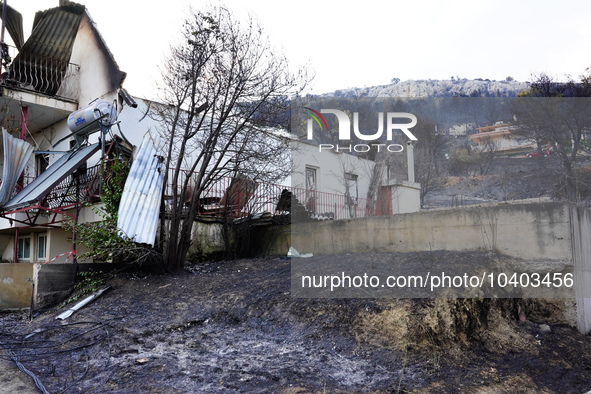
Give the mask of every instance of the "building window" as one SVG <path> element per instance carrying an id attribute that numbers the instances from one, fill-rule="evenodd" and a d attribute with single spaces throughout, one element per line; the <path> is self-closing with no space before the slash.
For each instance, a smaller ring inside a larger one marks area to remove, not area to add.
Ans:
<path id="1" fill-rule="evenodd" d="M 22 260 L 30 260 L 31 238 L 28 236 L 18 237 L 17 250 L 17 259 Z"/>
<path id="2" fill-rule="evenodd" d="M 306 168 L 306 190 L 316 190 L 317 178 L 317 172 L 315 168 L 307 167 Z"/>
<path id="3" fill-rule="evenodd" d="M 37 240 L 37 260 L 44 261 L 46 260 L 47 256 L 47 235 L 45 234 L 39 234 Z"/>
<path id="4" fill-rule="evenodd" d="M 345 195 L 356 200 L 359 197 L 358 192 L 358 176 L 355 174 L 349 173 L 345 173 Z"/>
<path id="5" fill-rule="evenodd" d="M 317 179 L 317 170 L 314 168 L 306 167 L 305 171 L 306 171 L 305 175 L 306 189 L 306 209 L 312 212 L 316 212 L 316 201 Z"/>

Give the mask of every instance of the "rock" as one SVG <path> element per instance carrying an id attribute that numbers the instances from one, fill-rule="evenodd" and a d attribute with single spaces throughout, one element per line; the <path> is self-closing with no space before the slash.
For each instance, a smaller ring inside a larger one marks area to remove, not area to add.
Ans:
<path id="1" fill-rule="evenodd" d="M 478 96 L 494 96 L 509 97 L 516 96 L 520 91 L 529 89 L 529 82 L 505 81 L 497 81 L 458 79 L 453 81 L 447 80 L 414 80 L 400 81 L 387 85 L 359 88 L 353 88 L 343 89 L 330 93 L 325 94 L 326 96 L 345 97 L 444 97 L 477 95 Z"/>
<path id="2" fill-rule="evenodd" d="M 540 324 L 539 327 L 539 331 L 542 332 L 551 332 L 551 329 L 549 325 L 545 324 Z"/>

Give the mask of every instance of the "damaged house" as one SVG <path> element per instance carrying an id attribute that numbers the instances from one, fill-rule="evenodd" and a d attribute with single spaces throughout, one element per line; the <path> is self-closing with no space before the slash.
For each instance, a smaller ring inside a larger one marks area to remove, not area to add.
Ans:
<path id="1" fill-rule="evenodd" d="M 3 180 L 5 193 L 0 204 L 2 211 L 0 222 L 0 249 L 3 261 L 47 261 L 56 256 L 72 251 L 72 246 L 60 225 L 66 215 L 71 217 L 76 213 L 77 189 L 83 201 L 93 202 L 99 197 L 100 181 L 99 161 L 102 149 L 108 157 L 131 156 L 132 146 L 107 125 L 114 123 L 124 104 L 134 105 L 133 99 L 121 88 L 126 74 L 120 70 L 84 6 L 67 1 L 60 1 L 60 6 L 36 13 L 31 34 L 25 41 L 22 29 L 22 18 L 16 10 L 7 7 L 6 27 L 15 47 L 4 43 L 1 95 L 4 141 L 24 141 L 34 150 L 27 152 L 16 143 L 9 145 L 3 144 Z M 78 216 L 84 221 L 93 220 L 92 211 L 82 207 Z M 89 127 L 83 127 L 100 113 L 102 118 Z M 130 130 L 127 134 L 136 142 L 139 138 Z M 12 185 L 7 182 L 10 177 L 17 180 Z M 18 164 L 16 157 L 25 162 Z"/>
<path id="2" fill-rule="evenodd" d="M 69 287 L 74 273 L 73 259 L 87 251 L 83 245 L 72 242 L 72 234 L 63 229 L 63 222 L 69 218 L 77 223 L 101 221 L 90 205 L 100 202 L 102 183 L 109 183 L 111 159 L 122 158 L 132 162 L 130 188 L 126 187 L 121 203 L 118 227 L 137 242 L 154 245 L 157 229 L 161 195 L 172 196 L 169 185 L 164 185 L 161 168 L 162 146 L 157 134 L 158 124 L 147 114 L 160 104 L 133 98 L 123 87 L 126 74 L 120 69 L 84 5 L 64 0 L 59 0 L 59 6 L 36 12 L 30 36 L 24 37 L 21 13 L 6 4 L 0 42 L 2 61 L 0 92 L 2 139 L 0 158 L 3 173 L 0 195 L 0 308 L 24 308 L 49 301 Z M 407 212 L 415 208 L 398 208 L 395 197 L 402 190 L 416 191 L 415 184 L 379 184 L 378 196 L 385 197 L 386 205 L 367 199 L 368 179 L 375 163 L 344 155 L 325 152 L 321 157 L 305 142 L 295 141 L 299 157 L 291 157 L 295 166 L 290 184 L 261 184 L 241 175 L 219 180 L 201 195 L 198 216 L 207 217 L 230 213 L 237 220 L 255 215 L 266 220 L 275 212 L 286 213 L 294 200 L 303 206 L 306 217 L 319 220 L 349 218 Z M 61 285 L 52 279 L 60 276 L 69 278 Z M 287 195 L 289 204 L 283 204 Z"/>
<path id="3" fill-rule="evenodd" d="M 4 12 L 1 49 L 2 65 L 0 96 L 3 140 L 0 156 L 3 176 L 0 188 L 0 253 L 3 262 L 0 283 L 0 307 L 28 307 L 31 297 L 31 286 L 11 287 L 15 283 L 39 282 L 37 277 L 45 265 L 39 263 L 72 261 L 75 254 L 85 253 L 85 249 L 70 242 L 71 236 L 61 226 L 67 216 L 79 222 L 99 220 L 92 209 L 81 204 L 99 202 L 102 176 L 107 183 L 109 158 L 131 158 L 134 146 L 140 146 L 148 127 L 137 123 L 123 132 L 116 122 L 124 107 L 129 111 L 138 105 L 122 87 L 126 74 L 120 69 L 83 4 L 60 0 L 59 6 L 36 13 L 31 33 L 27 39 L 24 34 L 21 13 L 3 4 Z M 36 298 L 41 290 L 38 285 L 34 290 Z M 101 156 L 106 159 L 101 169 Z M 31 264 L 4 264 L 17 262 Z"/>

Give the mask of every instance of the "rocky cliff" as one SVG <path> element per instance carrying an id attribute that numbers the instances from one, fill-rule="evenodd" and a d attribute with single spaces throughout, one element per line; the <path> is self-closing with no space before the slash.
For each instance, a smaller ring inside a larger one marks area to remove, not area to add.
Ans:
<path id="1" fill-rule="evenodd" d="M 345 97 L 407 97 L 411 98 L 422 97 L 450 97 L 454 96 L 491 97 L 514 97 L 521 91 L 529 88 L 529 82 L 506 81 L 508 80 L 499 81 L 478 79 L 473 80 L 465 79 L 441 80 L 413 80 L 401 81 L 395 78 L 392 83 L 388 85 L 360 88 L 353 88 L 341 89 L 324 96 Z"/>

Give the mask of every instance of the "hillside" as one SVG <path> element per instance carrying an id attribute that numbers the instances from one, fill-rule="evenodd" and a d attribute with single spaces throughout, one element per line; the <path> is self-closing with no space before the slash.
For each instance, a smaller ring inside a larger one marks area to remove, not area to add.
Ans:
<path id="1" fill-rule="evenodd" d="M 541 200 L 554 200 L 558 201 L 566 198 L 561 183 L 561 162 L 556 154 L 549 157 L 537 158 L 515 157 L 496 157 L 486 175 L 460 176 L 444 176 L 439 179 L 440 187 L 428 193 L 425 199 L 425 209 L 438 208 L 486 203 L 500 203 L 508 201 L 532 199 Z M 587 157 L 580 158 L 578 169 L 579 191 L 581 202 L 588 205 L 591 200 L 591 167 Z"/>

